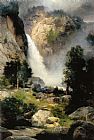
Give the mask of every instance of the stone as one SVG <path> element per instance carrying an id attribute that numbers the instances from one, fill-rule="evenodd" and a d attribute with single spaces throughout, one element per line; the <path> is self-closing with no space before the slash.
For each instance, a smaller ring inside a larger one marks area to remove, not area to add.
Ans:
<path id="1" fill-rule="evenodd" d="M 8 92 L 3 90 L 4 91 L 0 91 L 0 100 L 2 100 L 8 97 L 9 97 L 9 93 Z"/>
<path id="2" fill-rule="evenodd" d="M 59 127 L 61 125 L 57 122 L 54 122 L 54 127 Z"/>
<path id="3" fill-rule="evenodd" d="M 29 112 L 24 113 L 24 117 L 27 119 L 31 119 L 33 113 L 31 112 L 33 111 L 29 111 Z"/>
<path id="4" fill-rule="evenodd" d="M 77 120 L 77 119 L 81 119 L 84 120 L 82 119 L 93 122 L 94 124 L 94 108 L 89 106 L 87 107 L 81 107 L 76 110 L 76 111 L 69 115 L 70 118 Z"/>
<path id="5" fill-rule="evenodd" d="M 60 127 L 60 124 L 57 122 L 55 122 L 51 124 L 45 124 L 44 127 L 49 128 L 55 128 Z"/>
<path id="6" fill-rule="evenodd" d="M 26 137 L 24 136 L 30 137 L 34 137 L 39 134 L 43 132 L 45 130 L 43 129 L 32 127 L 28 128 L 22 129 L 24 128 L 20 129 L 22 128 L 18 129 L 9 130 L 12 134 L 12 136 L 16 136 L 21 137 L 22 136 Z"/>
<path id="7" fill-rule="evenodd" d="M 85 121 L 77 121 L 73 123 L 70 128 L 68 132 L 68 138 L 66 139 L 75 140 L 94 140 L 94 125 Z"/>
<path id="8" fill-rule="evenodd" d="M 55 127 L 54 124 L 45 124 L 45 127 L 48 128 L 54 128 Z"/>
<path id="9" fill-rule="evenodd" d="M 56 122 L 59 122 L 61 120 L 59 118 L 55 117 L 49 117 L 47 121 L 48 124 L 52 124 Z"/>
<path id="10" fill-rule="evenodd" d="M 64 95 L 62 98 L 62 102 L 68 103 L 68 105 L 71 100 L 71 95 Z"/>
<path id="11" fill-rule="evenodd" d="M 1 140 L 5 139 L 7 137 L 12 136 L 12 133 L 7 130 L 6 128 L 2 127 L 0 127 L 0 136 Z"/>
<path id="12" fill-rule="evenodd" d="M 44 126 L 46 123 L 47 119 L 51 116 L 51 112 L 47 110 L 37 110 L 39 111 L 35 113 L 32 117 L 32 125 L 38 127 Z"/>
<path id="13" fill-rule="evenodd" d="M 26 136 L 11 136 L 9 137 L 8 137 L 4 140 L 36 140 L 36 139 Z"/>

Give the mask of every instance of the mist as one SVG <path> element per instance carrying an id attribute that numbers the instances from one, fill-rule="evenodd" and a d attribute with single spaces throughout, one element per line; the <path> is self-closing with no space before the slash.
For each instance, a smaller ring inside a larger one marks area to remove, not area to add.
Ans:
<path id="1" fill-rule="evenodd" d="M 35 6 L 35 7 L 38 6 L 44 6 L 45 8 L 45 10 L 50 11 L 58 10 L 62 9 L 65 12 L 69 14 L 74 16 L 75 15 L 83 17 L 81 18 L 86 18 L 87 16 L 91 16 L 92 14 L 92 18 L 94 21 L 94 0 L 25 0 L 27 1 L 22 0 L 18 0 L 19 5 L 20 9 L 20 14 L 22 17 L 24 13 L 24 15 L 27 14 L 28 14 L 28 9 L 29 9 Z"/>
<path id="2" fill-rule="evenodd" d="M 85 19 L 89 18 L 87 19 L 92 20 L 94 21 L 94 0 L 2 0 L 4 1 L 0 1 L 5 4 L 6 3 L 10 3 L 8 2 L 14 1 L 18 2 L 19 6 L 19 13 L 21 17 L 22 17 L 28 14 L 28 9 L 30 9 L 35 6 L 35 7 L 38 6 L 44 6 L 45 8 L 45 10 L 50 11 L 58 10 L 62 9 L 65 12 L 73 16 L 75 15 L 78 16 L 82 17 L 84 19 L 85 17 Z"/>

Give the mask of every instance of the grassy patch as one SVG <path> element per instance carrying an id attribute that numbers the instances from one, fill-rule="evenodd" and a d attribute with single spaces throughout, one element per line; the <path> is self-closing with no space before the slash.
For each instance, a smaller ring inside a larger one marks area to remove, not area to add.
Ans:
<path id="1" fill-rule="evenodd" d="M 69 128 L 73 122 L 72 118 L 71 120 L 67 115 L 64 115 L 60 120 L 60 124 L 61 126 Z"/>
<path id="2" fill-rule="evenodd" d="M 55 31 L 52 29 L 51 28 L 47 35 L 47 39 L 48 43 L 51 43 L 55 41 L 58 37 L 59 36 L 59 32 L 57 31 Z"/>
<path id="3" fill-rule="evenodd" d="M 42 108 L 44 105 L 45 107 L 49 106 L 49 104 L 46 99 L 41 100 L 37 100 L 35 96 L 33 96 L 33 91 L 29 91 L 27 92 L 21 89 L 21 90 L 16 91 L 11 95 L 15 97 L 16 97 L 16 98 L 24 101 L 24 103 L 28 104 L 32 103 L 35 104 L 38 108 Z"/>

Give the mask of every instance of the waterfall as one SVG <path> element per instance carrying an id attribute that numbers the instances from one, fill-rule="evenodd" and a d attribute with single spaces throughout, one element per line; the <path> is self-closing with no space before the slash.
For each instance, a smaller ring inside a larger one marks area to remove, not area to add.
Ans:
<path id="1" fill-rule="evenodd" d="M 58 72 L 48 71 L 48 70 L 45 65 L 43 61 L 43 57 L 40 55 L 39 51 L 34 42 L 28 34 L 26 34 L 28 43 L 28 61 L 29 65 L 32 69 L 32 72 L 34 77 L 38 77 L 42 79 L 44 81 L 45 85 L 50 86 L 56 86 L 61 85 L 62 81 L 61 73 L 59 74 Z"/>

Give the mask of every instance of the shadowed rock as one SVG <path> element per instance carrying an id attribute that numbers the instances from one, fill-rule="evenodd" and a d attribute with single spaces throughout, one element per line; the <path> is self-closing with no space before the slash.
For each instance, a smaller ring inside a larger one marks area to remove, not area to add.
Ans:
<path id="1" fill-rule="evenodd" d="M 7 24 L 7 26 L 10 31 L 13 35 L 14 36 L 17 43 L 23 52 L 24 52 L 25 56 L 27 56 L 27 51 L 28 45 L 27 40 L 24 29 L 24 25 L 22 20 L 19 16 L 19 9 L 18 2 L 10 2 L 7 4 L 2 4 L 1 2 L 0 7 L 0 13 L 1 17 L 2 17 L 6 18 Z"/>

